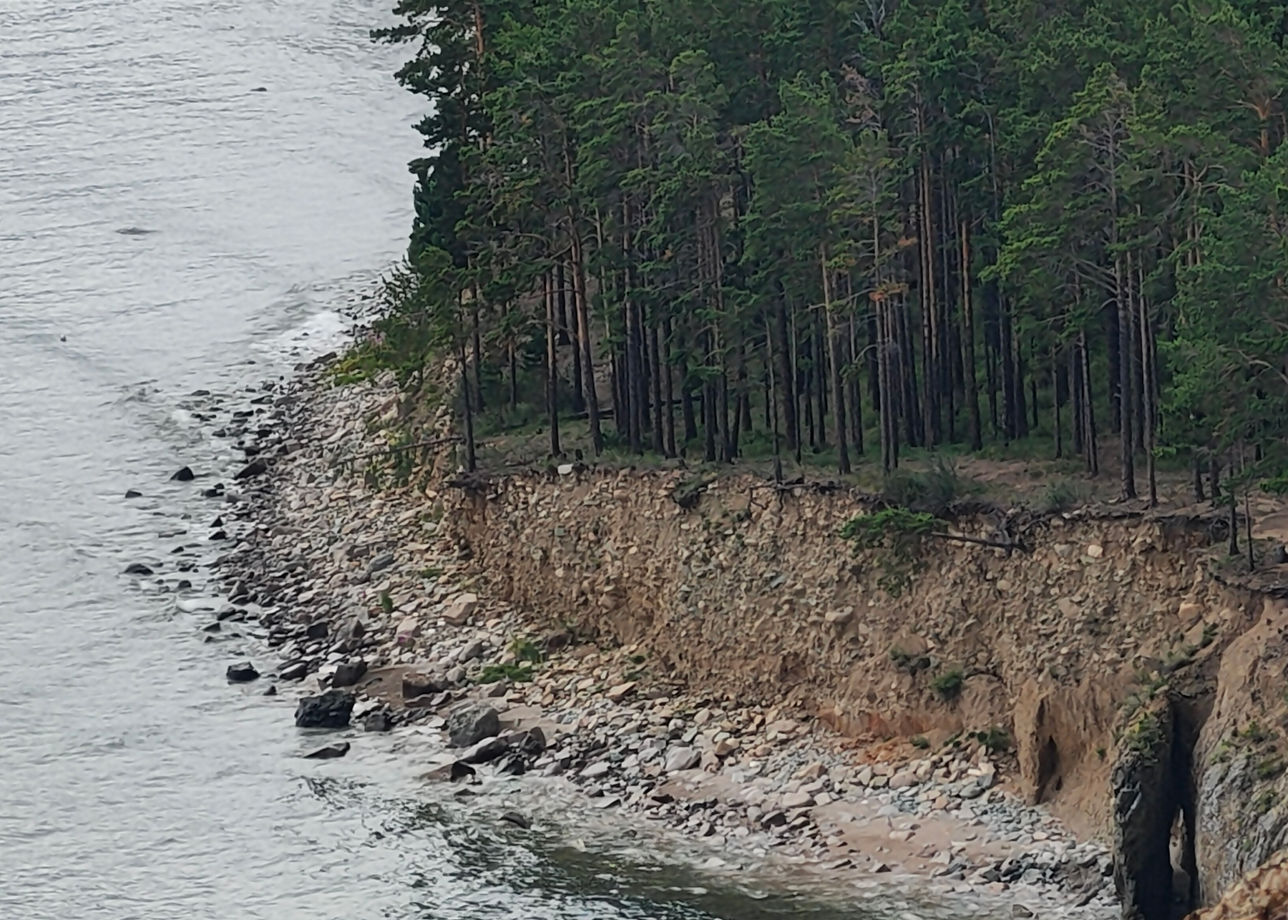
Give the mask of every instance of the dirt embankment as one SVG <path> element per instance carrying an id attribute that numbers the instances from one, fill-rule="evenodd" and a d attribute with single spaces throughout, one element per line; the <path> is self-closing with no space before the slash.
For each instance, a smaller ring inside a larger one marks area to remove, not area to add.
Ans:
<path id="1" fill-rule="evenodd" d="M 1280 599 L 1225 584 L 1210 573 L 1211 524 L 1203 518 L 1083 515 L 1004 523 L 998 515 L 978 514 L 955 521 L 948 530 L 987 541 L 1024 543 L 1013 550 L 937 537 L 926 541 L 898 597 L 881 587 L 909 558 L 874 549 L 855 554 L 837 532 L 865 506 L 861 497 L 841 491 L 777 490 L 758 479 L 733 477 L 710 482 L 694 499 L 690 472 L 524 473 L 452 494 L 447 520 L 489 591 L 550 621 L 611 642 L 638 645 L 681 680 L 734 699 L 801 706 L 846 735 L 870 740 L 921 735 L 933 744 L 959 732 L 1005 731 L 1014 741 L 1022 790 L 1078 829 L 1117 841 L 1126 894 L 1147 920 L 1165 910 L 1174 885 L 1182 903 L 1206 903 L 1284 844 L 1288 813 L 1282 803 L 1287 611 Z"/>

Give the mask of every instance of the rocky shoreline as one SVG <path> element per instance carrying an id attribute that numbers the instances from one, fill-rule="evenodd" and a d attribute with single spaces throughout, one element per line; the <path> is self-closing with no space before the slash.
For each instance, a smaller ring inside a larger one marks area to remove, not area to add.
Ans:
<path id="1" fill-rule="evenodd" d="M 235 484 L 205 490 L 225 505 L 210 526 L 231 548 L 213 564 L 228 600 L 203 627 L 209 633 L 237 630 L 263 639 L 263 659 L 228 676 L 300 698 L 296 724 L 307 727 L 442 731 L 442 757 L 427 765 L 427 782 L 475 783 L 488 774 L 540 774 L 579 788 L 596 807 L 630 813 L 726 852 L 793 861 L 843 887 L 876 879 L 908 878 L 926 892 L 1012 904 L 1016 915 L 1106 917 L 1118 914 L 1108 852 L 1096 842 L 1079 842 L 1040 808 L 1028 807 L 1008 790 L 1006 757 L 977 739 L 960 738 L 934 752 L 909 746 L 859 750 L 802 713 L 709 698 L 654 671 L 641 648 L 598 648 L 566 630 L 542 629 L 523 611 L 475 592 L 470 560 L 445 527 L 446 494 L 385 481 L 353 459 L 380 453 L 399 407 L 390 379 L 333 387 L 330 355 L 299 369 L 291 382 L 265 384 L 261 395 L 223 420 L 215 433 L 234 447 L 241 469 Z M 318 748 L 318 759 L 343 756 L 362 743 L 352 732 L 345 743 Z"/>

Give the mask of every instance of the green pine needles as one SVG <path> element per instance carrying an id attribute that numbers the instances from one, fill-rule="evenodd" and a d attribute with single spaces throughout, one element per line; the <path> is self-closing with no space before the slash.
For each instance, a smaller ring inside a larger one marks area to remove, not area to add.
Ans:
<path id="1" fill-rule="evenodd" d="M 922 569 L 924 543 L 936 530 L 941 521 L 933 515 L 923 512 L 914 512 L 904 507 L 891 507 L 869 514 L 860 514 L 849 519 L 840 529 L 840 536 L 853 544 L 856 553 L 863 550 L 881 550 L 878 557 L 881 568 L 878 584 L 893 597 L 898 597 L 911 585 L 912 577 Z"/>

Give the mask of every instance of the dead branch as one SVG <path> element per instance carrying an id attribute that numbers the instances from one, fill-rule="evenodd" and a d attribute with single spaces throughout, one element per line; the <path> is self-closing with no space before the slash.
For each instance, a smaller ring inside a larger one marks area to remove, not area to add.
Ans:
<path id="1" fill-rule="evenodd" d="M 458 442 L 462 439 L 458 435 L 384 448 L 376 451 L 355 455 L 340 459 L 337 463 L 346 464 L 362 460 L 386 457 L 412 450 L 436 447 Z"/>

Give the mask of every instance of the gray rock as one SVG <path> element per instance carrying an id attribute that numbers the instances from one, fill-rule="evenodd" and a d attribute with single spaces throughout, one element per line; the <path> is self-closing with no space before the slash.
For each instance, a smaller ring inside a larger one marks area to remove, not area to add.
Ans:
<path id="1" fill-rule="evenodd" d="M 308 675 L 308 666 L 306 662 L 301 660 L 288 663 L 280 669 L 278 675 L 281 680 L 301 680 Z"/>
<path id="2" fill-rule="evenodd" d="M 402 681 L 402 695 L 404 700 L 409 700 L 430 694 L 440 693 L 448 689 L 450 685 L 442 674 L 416 672 L 404 674 Z"/>
<path id="3" fill-rule="evenodd" d="M 393 565 L 395 558 L 393 552 L 386 552 L 374 558 L 368 567 L 368 573 L 375 573 L 388 568 Z"/>
<path id="4" fill-rule="evenodd" d="M 343 757 L 348 753 L 351 747 L 350 742 L 342 742 L 337 744 L 325 746 L 305 755 L 305 759 L 335 759 Z"/>
<path id="5" fill-rule="evenodd" d="M 474 745 L 459 758 L 461 762 L 472 765 L 486 763 L 496 760 L 508 751 L 508 745 L 498 737 L 490 737 L 483 740 Z"/>
<path id="6" fill-rule="evenodd" d="M 367 672 L 368 666 L 365 660 L 361 659 L 342 662 L 337 666 L 331 680 L 331 687 L 347 687 L 356 684 Z"/>
<path id="7" fill-rule="evenodd" d="M 369 732 L 389 732 L 394 726 L 394 721 L 392 715 L 386 710 L 382 709 L 370 713 L 363 718 L 363 730 Z"/>
<path id="8" fill-rule="evenodd" d="M 495 708 L 488 704 L 480 702 L 469 702 L 460 706 L 449 714 L 446 725 L 450 745 L 454 747 L 469 747 L 486 738 L 497 735 L 500 731 L 499 714 Z"/>
<path id="9" fill-rule="evenodd" d="M 697 750 L 687 747 L 679 747 L 673 749 L 667 754 L 664 765 L 666 772 L 670 773 L 688 770 L 697 766 L 701 761 L 701 755 Z"/>

